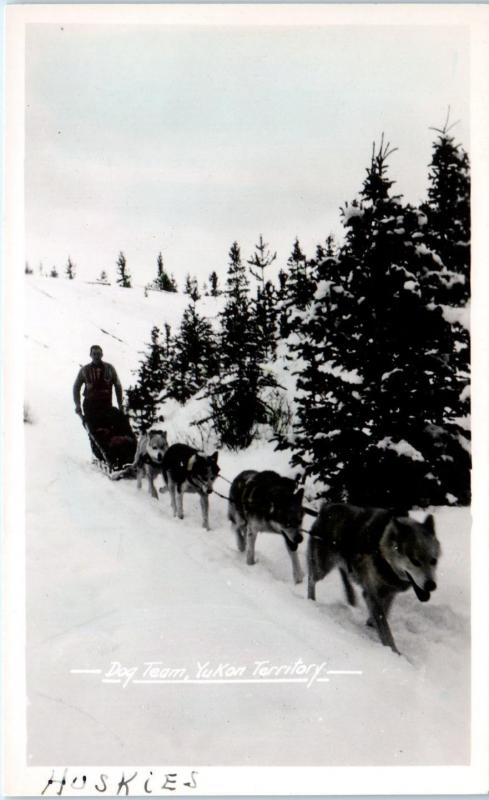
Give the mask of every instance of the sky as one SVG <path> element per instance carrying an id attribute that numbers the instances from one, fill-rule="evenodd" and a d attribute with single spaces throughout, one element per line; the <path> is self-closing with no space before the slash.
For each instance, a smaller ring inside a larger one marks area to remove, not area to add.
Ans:
<path id="1" fill-rule="evenodd" d="M 397 150 L 389 159 L 396 191 L 415 204 L 425 197 L 431 147 L 435 134 L 429 126 L 442 126 L 450 105 L 455 137 L 469 150 L 469 65 L 468 30 L 460 27 L 420 26 L 216 27 L 144 25 L 29 24 L 26 39 L 26 257 L 32 267 L 63 270 L 69 255 L 75 263 L 79 279 L 95 280 L 103 269 L 114 279 L 118 252 L 124 251 L 134 283 L 143 285 L 154 277 L 158 252 L 162 252 L 166 269 L 182 284 L 187 272 L 203 281 L 213 269 L 225 276 L 230 245 L 237 240 L 246 261 L 261 233 L 277 255 L 276 268 L 285 265 L 296 236 L 309 256 L 330 232 L 341 235 L 339 207 L 354 198 L 361 188 L 373 144 L 383 133 Z"/>

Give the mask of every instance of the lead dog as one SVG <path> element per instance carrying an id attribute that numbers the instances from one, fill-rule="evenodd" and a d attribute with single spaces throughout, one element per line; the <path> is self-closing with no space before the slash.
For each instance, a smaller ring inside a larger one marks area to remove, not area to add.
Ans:
<path id="1" fill-rule="evenodd" d="M 440 545 L 436 536 L 433 515 L 428 515 L 422 524 L 407 516 L 396 516 L 388 510 L 362 508 L 347 504 L 323 504 L 310 532 L 307 554 L 308 570 L 308 598 L 315 600 L 315 583 L 325 577 L 335 566 L 339 568 L 348 603 L 356 605 L 356 596 L 350 578 L 360 585 L 369 613 L 368 623 L 376 628 L 382 644 L 390 647 L 394 652 L 399 653 L 387 620 L 388 613 L 396 594 L 412 588 L 420 602 L 428 602 L 432 591 L 436 590 L 435 571 L 440 552 Z"/>
<path id="2" fill-rule="evenodd" d="M 258 532 L 262 531 L 282 534 L 292 563 L 293 577 L 295 583 L 300 583 L 304 576 L 297 553 L 298 546 L 303 539 L 300 530 L 303 514 L 302 506 L 303 490 L 298 490 L 293 480 L 283 477 L 272 471 L 262 471 L 247 470 L 240 473 L 234 480 L 231 486 L 229 496 L 228 517 L 236 534 L 238 549 L 242 552 L 246 551 L 246 563 L 252 566 L 255 562 L 255 543 Z"/>
<path id="3" fill-rule="evenodd" d="M 146 475 L 148 482 L 148 488 L 149 492 L 153 498 L 158 499 L 158 495 L 154 485 L 154 481 L 158 474 L 162 474 L 162 469 L 163 457 L 168 448 L 167 433 L 161 430 L 153 429 L 139 438 L 133 465 L 137 471 L 137 488 L 141 489 L 143 476 Z"/>
<path id="4" fill-rule="evenodd" d="M 171 503 L 174 515 L 183 520 L 183 493 L 187 492 L 199 494 L 202 512 L 203 527 L 209 531 L 209 496 L 213 490 L 213 484 L 219 473 L 218 458 L 217 450 L 210 456 L 203 455 L 193 448 L 185 444 L 173 444 L 164 455 L 162 465 L 163 476 L 170 495 Z"/>

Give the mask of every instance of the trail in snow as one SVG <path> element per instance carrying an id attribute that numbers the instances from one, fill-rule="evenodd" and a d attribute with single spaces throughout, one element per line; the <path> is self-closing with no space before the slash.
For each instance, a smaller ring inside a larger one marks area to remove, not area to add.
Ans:
<path id="1" fill-rule="evenodd" d="M 238 551 L 226 517 L 226 501 L 214 496 L 211 500 L 211 532 L 202 530 L 198 499 L 184 496 L 185 521 L 172 519 L 168 494 L 155 501 L 132 481 L 112 482 L 93 469 L 85 433 L 73 411 L 70 389 L 77 370 L 101 327 L 117 336 L 105 349 L 105 358 L 116 366 L 126 387 L 152 324 L 177 323 L 186 303 L 184 298 L 86 285 L 66 281 L 28 280 L 26 396 L 35 424 L 25 426 L 27 462 L 27 599 L 28 748 L 31 765 L 74 764 L 370 765 L 461 764 L 468 761 L 469 691 L 469 512 L 464 509 L 436 509 L 436 522 L 443 549 L 436 592 L 429 604 L 420 604 L 410 591 L 394 602 L 392 628 L 403 658 L 380 646 L 376 634 L 365 626 L 366 609 L 346 607 L 336 573 L 319 584 L 316 605 L 305 598 L 305 587 L 292 584 L 290 561 L 281 537 L 260 533 L 257 542 L 258 564 L 249 568 Z M 202 664 L 211 670 L 222 663 L 246 668 L 246 677 L 252 676 L 257 662 L 288 666 L 301 659 L 306 664 L 325 664 L 325 670 L 360 670 L 362 674 L 329 675 L 329 682 L 305 684 L 127 684 L 101 683 L 112 662 L 137 668 L 140 679 L 145 663 L 156 661 L 194 676 Z M 249 466 L 289 471 L 284 454 L 273 452 L 268 444 L 258 443 L 242 454 L 220 453 L 222 475 L 230 478 Z M 101 674 L 72 674 L 72 669 L 101 669 Z M 215 487 L 227 495 L 227 484 L 219 480 Z M 48 283 L 50 297 L 41 292 Z"/>

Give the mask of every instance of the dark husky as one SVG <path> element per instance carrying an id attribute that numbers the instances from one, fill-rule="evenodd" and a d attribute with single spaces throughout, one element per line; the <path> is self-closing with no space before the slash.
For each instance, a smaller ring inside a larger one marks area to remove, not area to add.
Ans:
<path id="1" fill-rule="evenodd" d="M 292 563 L 294 583 L 300 583 L 304 576 L 297 553 L 297 548 L 303 538 L 300 531 L 303 514 L 302 505 L 303 489 L 297 490 L 294 481 L 283 477 L 272 471 L 262 471 L 247 470 L 239 474 L 234 480 L 230 488 L 228 514 L 237 538 L 238 549 L 242 552 L 246 551 L 246 563 L 250 565 L 255 564 L 255 541 L 259 531 L 278 533 L 283 535 Z"/>
<path id="2" fill-rule="evenodd" d="M 209 501 L 208 496 L 213 492 L 213 484 L 220 471 L 218 464 L 218 455 L 217 451 L 210 456 L 203 455 L 195 449 L 185 444 L 174 444 L 168 448 L 163 457 L 162 466 L 163 477 L 169 490 L 172 508 L 175 516 L 183 520 L 183 492 L 199 493 L 204 528 L 209 530 Z"/>
<path id="3" fill-rule="evenodd" d="M 382 644 L 399 653 L 387 621 L 387 616 L 396 593 L 412 588 L 420 602 L 429 601 L 431 592 L 436 589 L 435 570 L 440 552 L 440 545 L 436 536 L 433 515 L 428 515 L 422 524 L 407 516 L 396 516 L 388 510 L 361 508 L 346 504 L 323 504 L 310 532 L 307 555 L 308 567 L 308 598 L 315 600 L 315 584 L 329 573 L 335 566 L 339 568 L 348 603 L 356 605 L 356 596 L 350 578 L 361 586 L 370 616 L 368 623 L 377 629 Z"/>
<path id="4" fill-rule="evenodd" d="M 155 499 L 159 499 L 154 485 L 154 481 L 158 474 L 162 474 L 162 467 L 163 457 L 168 448 L 167 431 L 152 429 L 147 433 L 142 435 L 138 441 L 136 453 L 133 466 L 137 468 L 137 488 L 141 488 L 143 475 L 146 475 L 148 479 L 148 491 Z"/>

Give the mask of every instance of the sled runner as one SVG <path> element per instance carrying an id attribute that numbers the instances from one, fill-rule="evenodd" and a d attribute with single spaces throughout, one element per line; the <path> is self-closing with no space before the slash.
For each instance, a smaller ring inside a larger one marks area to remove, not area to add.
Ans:
<path id="1" fill-rule="evenodd" d="M 128 418 L 118 409 L 111 407 L 99 411 L 95 414 L 82 416 L 82 421 L 89 438 L 91 447 L 97 466 L 112 479 L 133 476 L 134 472 L 132 465 L 134 460 L 137 443 L 136 437 L 131 428 Z"/>

